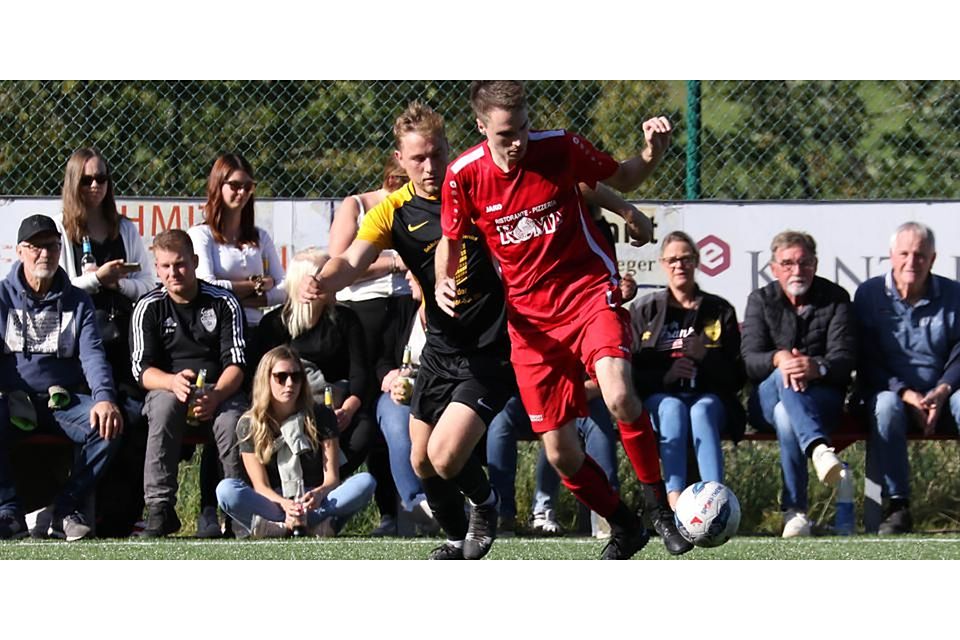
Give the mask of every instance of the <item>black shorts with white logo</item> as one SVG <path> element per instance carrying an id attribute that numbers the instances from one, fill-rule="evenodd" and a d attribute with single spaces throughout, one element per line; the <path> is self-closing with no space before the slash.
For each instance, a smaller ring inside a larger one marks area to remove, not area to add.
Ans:
<path id="1" fill-rule="evenodd" d="M 428 346 L 423 351 L 411 401 L 411 412 L 414 417 L 431 425 L 436 425 L 444 411 L 451 402 L 461 403 L 471 408 L 487 426 L 511 397 L 517 393 L 516 381 L 507 353 L 490 353 L 484 352 L 467 355 L 444 356 L 434 353 Z"/>

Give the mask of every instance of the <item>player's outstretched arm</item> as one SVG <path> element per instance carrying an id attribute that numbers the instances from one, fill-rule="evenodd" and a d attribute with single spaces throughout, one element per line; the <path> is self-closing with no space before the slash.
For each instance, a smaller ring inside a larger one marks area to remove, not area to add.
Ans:
<path id="1" fill-rule="evenodd" d="M 312 278 L 304 278 L 301 282 L 297 296 L 302 303 L 312 302 L 324 293 L 332 295 L 355 281 L 377 257 L 379 252 L 375 245 L 365 240 L 355 239 L 341 256 L 328 260 L 320 271 Z"/>
<path id="2" fill-rule="evenodd" d="M 435 255 L 435 272 L 436 282 L 435 295 L 436 301 L 441 310 L 452 317 L 456 317 L 455 307 L 456 303 L 456 284 L 455 277 L 458 266 L 462 240 L 453 240 L 443 235 L 438 243 Z"/>
<path id="3" fill-rule="evenodd" d="M 585 184 L 579 185 L 587 202 L 613 212 L 624 218 L 626 225 L 626 231 L 631 239 L 631 245 L 639 247 L 653 241 L 653 225 L 651 220 L 634 206 L 625 200 L 621 195 L 602 183 L 597 183 L 596 189 L 591 189 Z"/>
<path id="4" fill-rule="evenodd" d="M 634 190 L 651 175 L 662 159 L 669 145 L 672 133 L 672 127 L 668 119 L 664 116 L 659 116 L 647 120 L 642 124 L 646 145 L 639 155 L 621 162 L 618 171 L 602 182 L 619 191 L 626 192 Z"/>

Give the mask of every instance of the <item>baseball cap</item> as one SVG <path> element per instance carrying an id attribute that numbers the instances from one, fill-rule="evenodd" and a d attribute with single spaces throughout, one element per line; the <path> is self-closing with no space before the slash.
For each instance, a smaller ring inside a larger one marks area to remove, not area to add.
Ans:
<path id="1" fill-rule="evenodd" d="M 49 217 L 42 214 L 34 214 L 24 219 L 19 228 L 17 239 L 18 244 L 22 242 L 27 241 L 39 234 L 45 232 L 53 232 L 59 237 L 60 233 L 56 226 L 55 222 Z"/>

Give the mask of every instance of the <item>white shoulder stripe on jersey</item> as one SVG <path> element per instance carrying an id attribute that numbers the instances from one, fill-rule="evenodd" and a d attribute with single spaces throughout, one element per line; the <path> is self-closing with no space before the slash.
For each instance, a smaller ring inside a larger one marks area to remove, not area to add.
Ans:
<path id="1" fill-rule="evenodd" d="M 141 297 L 136 306 L 131 321 L 131 335 L 133 342 L 131 346 L 131 365 L 134 378 L 139 382 L 143 367 L 142 359 L 144 354 L 145 338 L 143 327 L 143 317 L 147 309 L 151 304 L 161 301 L 167 296 L 167 291 L 161 287 L 148 293 Z"/>
<path id="2" fill-rule="evenodd" d="M 450 170 L 456 175 L 465 166 L 484 156 L 484 147 L 481 145 L 472 151 L 462 156 L 451 165 Z"/>
<path id="3" fill-rule="evenodd" d="M 556 130 L 537 131 L 529 133 L 529 140 L 538 140 L 562 136 L 566 134 L 566 130 L 562 129 Z"/>

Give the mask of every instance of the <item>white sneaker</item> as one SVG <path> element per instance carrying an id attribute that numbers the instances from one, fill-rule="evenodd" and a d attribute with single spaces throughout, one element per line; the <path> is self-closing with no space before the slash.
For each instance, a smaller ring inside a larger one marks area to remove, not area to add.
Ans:
<path id="1" fill-rule="evenodd" d="M 808 537 L 812 535 L 812 525 L 805 512 L 794 510 L 788 510 L 784 517 L 784 526 L 782 534 L 782 538 L 803 537 Z"/>
<path id="2" fill-rule="evenodd" d="M 562 530 L 559 524 L 555 519 L 553 509 L 546 509 L 545 511 L 533 514 L 532 523 L 532 528 L 534 535 L 549 536 L 555 536 L 562 535 Z"/>
<path id="3" fill-rule="evenodd" d="M 288 531 L 284 523 L 271 521 L 258 515 L 254 515 L 252 521 L 252 526 L 249 538 L 272 538 L 287 537 Z"/>
<path id="4" fill-rule="evenodd" d="M 821 443 L 815 447 L 812 456 L 812 460 L 819 479 L 823 483 L 831 486 L 835 486 L 839 483 L 842 467 L 842 463 L 835 453 L 833 448 Z"/>

